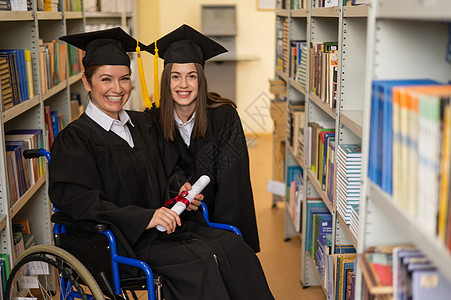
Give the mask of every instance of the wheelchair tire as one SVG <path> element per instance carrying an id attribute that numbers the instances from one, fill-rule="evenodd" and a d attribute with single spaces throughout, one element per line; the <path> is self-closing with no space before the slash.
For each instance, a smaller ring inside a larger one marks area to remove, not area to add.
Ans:
<path id="1" fill-rule="evenodd" d="M 74 291 L 79 294 L 74 299 L 105 299 L 104 295 L 94 278 L 80 261 L 68 252 L 55 246 L 45 245 L 37 245 L 28 249 L 20 256 L 11 272 L 6 286 L 5 299 L 10 300 L 20 297 L 27 297 L 41 299 L 69 299 L 68 293 L 62 292 L 61 278 L 65 278 L 70 284 L 66 287 L 66 291 Z"/>

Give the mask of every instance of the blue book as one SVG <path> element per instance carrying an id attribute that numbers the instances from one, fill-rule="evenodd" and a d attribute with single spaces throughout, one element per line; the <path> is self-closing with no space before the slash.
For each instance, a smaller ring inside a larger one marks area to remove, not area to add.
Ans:
<path id="1" fill-rule="evenodd" d="M 296 181 L 298 177 L 301 173 L 302 176 L 302 168 L 299 166 L 287 166 L 286 185 L 286 198 L 288 202 L 289 196 L 291 183 L 292 181 Z"/>
<path id="2" fill-rule="evenodd" d="M 326 183 L 326 179 L 327 175 L 326 172 L 328 167 L 328 163 L 327 156 L 329 150 L 329 141 L 334 142 L 335 142 L 335 133 L 326 133 L 324 137 L 325 137 L 324 143 L 323 163 L 323 168 L 321 181 L 322 189 L 325 190 Z"/>
<path id="3" fill-rule="evenodd" d="M 443 300 L 450 299 L 451 284 L 443 274 L 437 270 L 417 270 L 413 271 L 412 276 L 412 299 L 426 299 Z"/>
<path id="4" fill-rule="evenodd" d="M 60 131 L 58 112 L 56 111 L 51 111 L 50 116 L 51 114 L 51 121 L 54 135 L 55 139 L 57 135 Z"/>
<path id="5" fill-rule="evenodd" d="M 20 143 L 21 142 L 16 142 L 6 141 L 5 144 L 6 151 L 13 151 L 15 154 L 15 159 L 17 171 L 19 190 L 19 197 L 20 197 L 25 193 L 27 189 L 25 176 L 24 173 L 24 166 L 22 158 L 22 155 L 24 147 L 24 142 Z"/>
<path id="6" fill-rule="evenodd" d="M 28 87 L 26 70 L 25 55 L 24 49 L 14 49 L 10 50 L 2 50 L 2 52 L 7 53 L 14 54 L 15 60 L 16 60 L 17 72 L 17 78 L 20 91 L 20 102 L 26 101 L 29 97 L 28 92 Z"/>
<path id="7" fill-rule="evenodd" d="M 378 120 L 379 112 L 379 100 L 377 86 L 374 80 L 372 83 L 371 105 L 370 118 L 370 126 L 369 147 L 368 170 L 368 175 L 371 180 L 376 184 L 380 183 L 376 174 L 376 170 L 377 160 L 379 149 L 378 143 L 379 139 L 379 118 Z"/>
<path id="8" fill-rule="evenodd" d="M 306 231 L 306 240 L 305 238 L 306 251 L 309 251 L 311 247 L 312 243 L 312 236 L 313 218 L 313 214 L 318 213 L 322 213 L 329 212 L 328 208 L 327 207 L 322 200 L 314 200 L 312 201 L 307 201 L 307 210 Z"/>
<path id="9" fill-rule="evenodd" d="M 441 84 L 435 81 L 426 79 L 419 79 L 417 80 L 403 80 L 386 82 L 382 81 L 379 82 L 383 95 L 382 104 L 383 102 L 383 125 L 382 130 L 383 134 L 382 145 L 382 155 L 381 160 L 382 164 L 381 169 L 381 188 L 388 193 L 392 195 L 392 183 L 393 175 L 392 171 L 393 161 L 393 126 L 393 87 L 402 85 L 405 86 L 422 85 Z"/>
<path id="10" fill-rule="evenodd" d="M 372 86 L 373 90 L 372 95 L 370 130 L 370 148 L 368 172 L 370 179 L 388 193 L 392 195 L 392 168 L 393 126 L 393 99 L 392 95 L 393 87 L 398 86 L 411 86 L 418 85 L 441 84 L 435 81 L 427 79 L 405 79 L 403 80 L 377 80 L 373 81 Z"/>

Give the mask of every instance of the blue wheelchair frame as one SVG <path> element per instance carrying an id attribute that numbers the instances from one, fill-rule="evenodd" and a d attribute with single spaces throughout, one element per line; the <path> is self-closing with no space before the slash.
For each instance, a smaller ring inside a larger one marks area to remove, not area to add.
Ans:
<path id="1" fill-rule="evenodd" d="M 115 237 L 111 230 L 108 229 L 100 232 L 105 235 L 108 240 L 110 249 L 112 265 L 113 283 L 113 291 L 115 295 L 121 295 L 121 284 L 120 279 L 119 264 L 127 265 L 139 268 L 143 271 L 146 276 L 146 280 L 148 296 L 148 299 L 155 299 L 154 275 L 148 264 L 142 261 L 128 257 L 120 256 L 117 252 L 117 245 Z M 201 202 L 201 212 L 210 227 L 213 228 L 230 231 L 241 236 L 241 233 L 237 227 L 230 225 L 211 222 L 209 220 L 208 209 L 205 203 Z M 50 153 L 44 149 L 33 149 L 29 150 L 24 150 L 24 158 L 37 158 L 44 155 L 49 163 L 50 159 Z M 66 230 L 65 225 L 55 223 L 53 230 L 54 235 L 59 234 L 65 234 Z M 62 282 L 60 290 L 61 295 L 64 299 L 63 295 L 64 291 L 70 290 L 69 295 L 76 295 L 79 297 L 78 293 L 70 289 L 66 289 L 66 285 L 71 283 Z M 56 213 L 58 211 L 54 209 Z"/>

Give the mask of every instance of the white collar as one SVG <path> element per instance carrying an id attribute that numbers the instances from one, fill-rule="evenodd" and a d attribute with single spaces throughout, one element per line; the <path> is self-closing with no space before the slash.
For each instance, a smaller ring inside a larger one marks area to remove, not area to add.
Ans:
<path id="1" fill-rule="evenodd" d="M 132 121 L 126 111 L 122 109 L 119 112 L 119 120 L 114 119 L 109 116 L 98 108 L 97 106 L 92 103 L 92 101 L 89 101 L 85 111 L 88 116 L 103 128 L 107 131 L 110 131 L 112 126 L 114 122 L 119 122 L 123 126 L 128 122 L 130 125 L 134 127 L 134 125 Z"/>
<path id="2" fill-rule="evenodd" d="M 174 118 L 176 122 L 179 127 L 182 126 L 189 125 L 195 122 L 194 121 L 194 120 L 196 112 L 194 112 L 189 120 L 185 123 L 182 122 L 182 121 L 177 114 L 175 110 L 174 111 Z"/>

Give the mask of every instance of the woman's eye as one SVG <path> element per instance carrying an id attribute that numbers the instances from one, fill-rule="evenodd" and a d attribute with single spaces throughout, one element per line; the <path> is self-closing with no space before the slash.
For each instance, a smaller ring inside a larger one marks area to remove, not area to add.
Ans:
<path id="1" fill-rule="evenodd" d="M 106 77 L 105 77 L 100 80 L 102 81 L 110 81 L 110 78 Z"/>
<path id="2" fill-rule="evenodd" d="M 130 77 L 125 77 L 121 78 L 121 80 L 126 81 L 130 80 Z"/>
<path id="3" fill-rule="evenodd" d="M 177 75 L 172 75 L 171 79 L 172 78 L 173 79 L 177 79 L 180 77 Z"/>
<path id="4" fill-rule="evenodd" d="M 189 78 L 191 79 L 195 79 L 198 77 L 195 75 L 190 75 Z"/>

